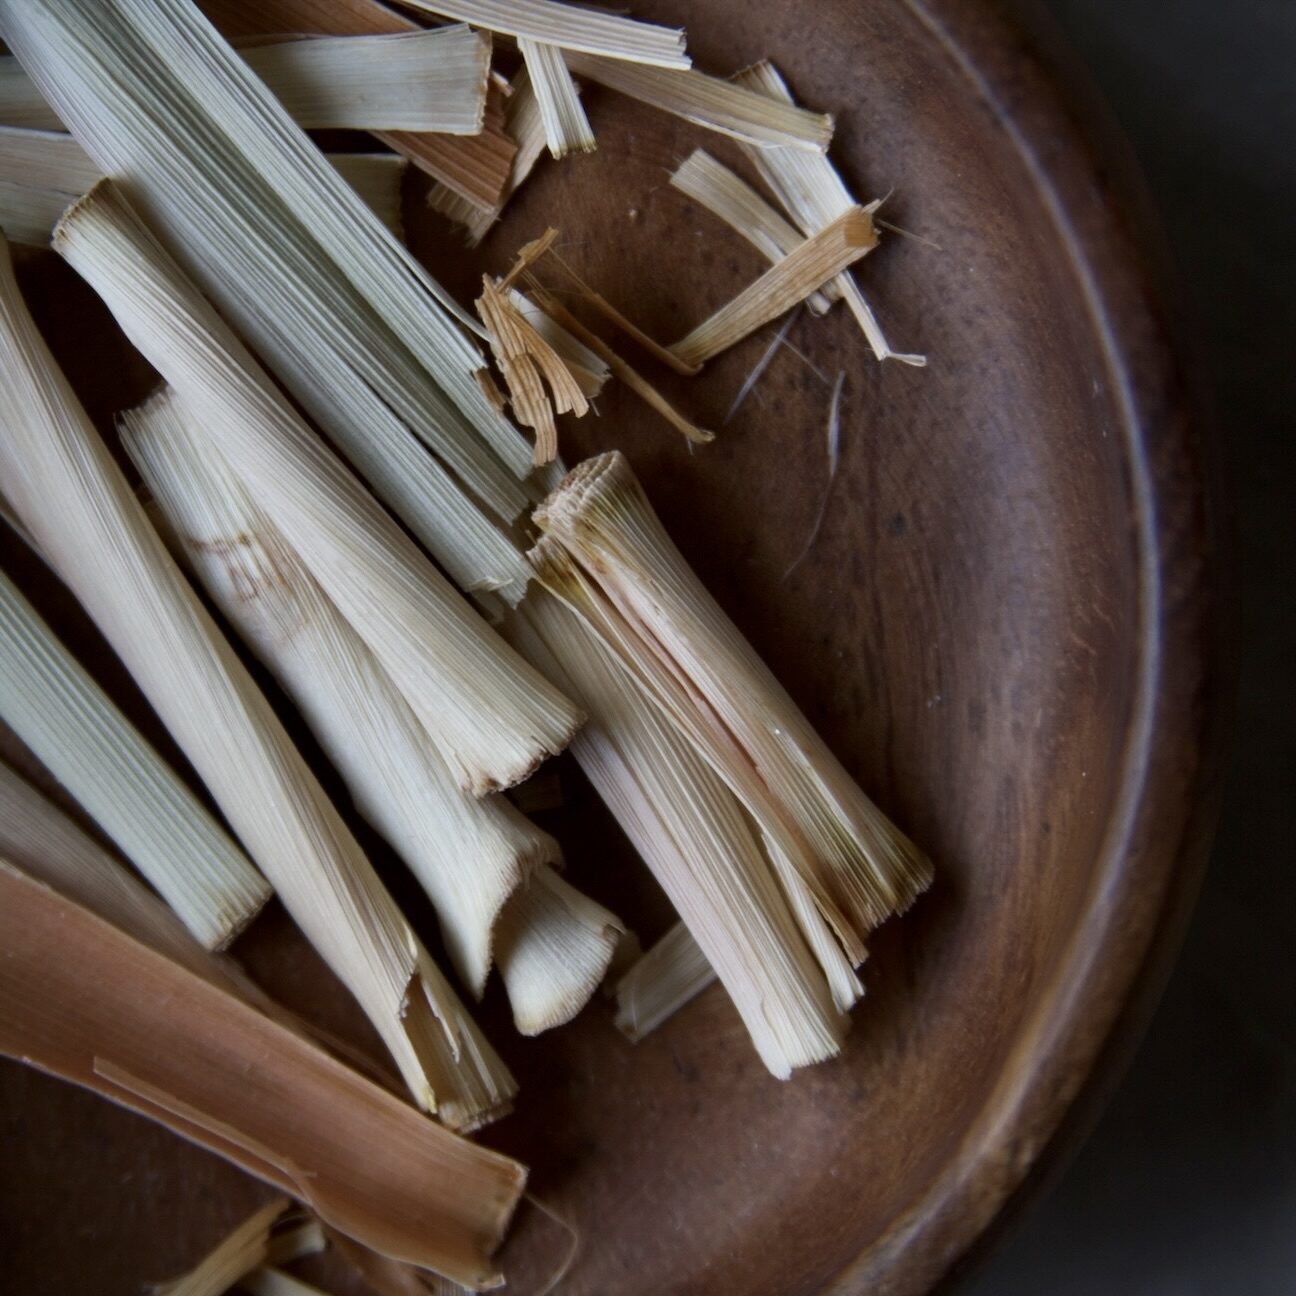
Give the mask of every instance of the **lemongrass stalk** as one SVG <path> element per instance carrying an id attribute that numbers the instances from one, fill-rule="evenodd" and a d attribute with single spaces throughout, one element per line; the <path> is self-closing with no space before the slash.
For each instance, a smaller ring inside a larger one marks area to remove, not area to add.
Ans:
<path id="1" fill-rule="evenodd" d="M 746 752 L 672 664 L 598 588 L 558 539 L 546 534 L 529 555 L 541 582 L 564 602 L 615 656 L 620 666 L 659 707 L 663 715 L 726 782 L 761 833 L 762 845 L 804 938 L 820 964 L 838 1010 L 847 1011 L 863 992 L 853 969 L 865 956 L 863 938 L 838 900 L 832 873 L 814 854 L 794 820 L 764 784 Z"/>
<path id="2" fill-rule="evenodd" d="M 0 1054 L 20 1059 L 150 1117 L 307 1204 L 324 1222 L 368 1247 L 478 1289 L 500 1281 L 489 1255 L 500 1241 L 524 1185 L 525 1170 L 511 1160 L 450 1133 L 291 1031 L 8 866 L 0 869 Z"/>
<path id="3" fill-rule="evenodd" d="M 427 955 L 268 704 L 167 553 L 117 464 L 89 421 L 22 302 L 8 257 L 0 257 L 0 469 L 10 501 L 48 561 L 85 607 L 207 786 L 230 825 L 306 935 L 364 1008 L 420 1105 L 442 1108 L 447 1120 L 470 1124 L 509 1105 L 512 1081 Z"/>
<path id="4" fill-rule="evenodd" d="M 849 1020 L 837 1011 L 820 970 L 736 800 L 582 622 L 553 597 L 537 589 L 513 617 L 512 631 L 528 655 L 581 698 L 592 719 L 572 745 L 583 769 L 698 941 L 733 1001 L 766 1067 L 783 1079 L 793 1069 L 837 1054 Z"/>
<path id="5" fill-rule="evenodd" d="M 110 185 L 100 185 L 63 218 L 54 247 L 96 289 L 134 343 L 174 388 L 201 424 L 217 440 L 228 464 L 392 677 L 463 785 L 477 794 L 518 781 L 565 744 L 580 718 L 574 707 L 506 646 L 435 569 L 331 450 L 309 429 L 227 326 L 142 226 Z M 407 467 L 403 460 L 385 465 L 386 473 Z"/>
<path id="6" fill-rule="evenodd" d="M 877 237 L 870 214 L 863 208 L 855 206 L 777 261 L 744 291 L 697 326 L 670 349 L 684 362 L 698 366 L 799 304 L 820 287 L 877 246 Z"/>
<path id="7" fill-rule="evenodd" d="M 61 213 L 100 179 L 103 173 L 73 136 L 64 132 L 0 126 L 0 222 L 10 240 L 45 245 Z M 401 181 L 409 162 L 394 154 L 349 153 L 327 155 L 330 162 L 373 212 L 398 237 L 403 237 L 401 206 Z M 10 231 L 22 207 L 41 213 L 23 226 L 25 237 Z"/>
<path id="8" fill-rule="evenodd" d="M 715 974 L 705 955 L 685 924 L 677 923 L 644 954 L 618 981 L 615 988 L 616 1008 L 615 1025 L 631 1040 L 638 1041 L 654 1030 L 714 982 Z"/>
<path id="9" fill-rule="evenodd" d="M 490 56 L 490 39 L 462 25 L 429 30 L 418 29 L 397 34 L 260 41 L 243 45 L 237 53 L 302 129 L 338 129 L 476 135 L 483 127 Z M 55 131 L 62 129 L 61 119 L 14 57 L 0 55 L 0 124 Z"/>
<path id="10" fill-rule="evenodd" d="M 550 957 L 538 978 L 525 963 L 531 902 L 506 903 L 539 867 L 560 860 L 558 844 L 528 821 L 502 796 L 474 799 L 463 793 L 389 677 L 269 520 L 256 507 L 175 394 L 164 391 L 124 417 L 123 441 L 209 595 L 294 701 L 346 783 L 358 809 L 398 852 L 433 900 L 450 960 L 475 996 L 481 997 L 495 952 L 519 1023 L 534 1024 L 536 1001 L 542 1001 L 550 1025 L 578 998 L 581 1006 L 599 981 L 562 950 Z M 509 938 L 495 941 L 497 921 Z"/>
<path id="11" fill-rule="evenodd" d="M 0 572 L 0 715 L 154 886 L 198 942 L 210 949 L 225 947 L 259 911 L 271 894 L 270 887 L 204 806 L 115 705 L 6 576 Z"/>
<path id="12" fill-rule="evenodd" d="M 803 240 L 803 236 L 747 183 L 701 148 L 694 151 L 671 175 L 671 185 L 719 217 L 773 263 L 792 252 Z M 814 314 L 823 315 L 831 305 L 827 294 L 816 291 L 807 298 L 807 304 Z"/>
<path id="13" fill-rule="evenodd" d="M 217 979 L 233 989 L 233 980 L 224 974 L 228 965 L 212 957 L 181 922 L 173 910 L 60 809 L 6 765 L 0 763 L 0 856 L 150 947 L 207 979 Z"/>
<path id="14" fill-rule="evenodd" d="M 806 237 L 817 233 L 857 203 L 826 154 L 815 156 L 796 150 L 777 147 L 745 150 L 758 172 Z M 843 271 L 829 287 L 829 295 L 842 295 L 879 361 L 890 358 L 918 368 L 926 364 L 925 356 L 896 352 L 887 341 L 873 311 L 852 275 Z M 768 98 L 772 102 L 794 106 L 795 100 L 781 75 L 771 62 L 764 61 L 744 70 L 735 76 L 734 82 Z"/>
<path id="15" fill-rule="evenodd" d="M 771 797 L 797 826 L 826 870 L 833 901 L 860 937 L 891 914 L 903 911 L 931 880 L 931 863 L 882 813 L 854 782 L 776 679 L 702 585 L 666 533 L 623 455 L 615 453 L 581 463 L 536 514 L 536 521 L 578 559 L 588 577 L 640 637 L 645 657 L 655 653 L 745 754 Z"/>
<path id="16" fill-rule="evenodd" d="M 775 145 L 822 153 L 832 139 L 833 121 L 829 115 L 810 112 L 794 105 L 775 102 L 744 86 L 697 71 L 642 65 L 570 50 L 565 55 L 568 68 L 574 74 L 689 121 L 759 147 Z"/>
<path id="17" fill-rule="evenodd" d="M 454 19 L 502 34 L 622 60 L 670 68 L 689 68 L 690 60 L 685 52 L 685 31 L 656 25 L 580 5 L 560 3 L 556 0 L 398 0 L 404 7 Z"/>
<path id="18" fill-rule="evenodd" d="M 496 202 L 484 204 L 468 197 L 444 181 L 438 180 L 430 187 L 427 201 L 430 206 L 464 228 L 469 246 L 474 247 L 480 243 L 498 219 L 506 202 L 524 183 L 547 148 L 547 137 L 538 99 L 525 65 L 513 79 L 512 90 L 504 109 L 503 128 L 516 147 L 503 189 Z"/>
<path id="19" fill-rule="evenodd" d="M 510 301 L 547 344 L 557 353 L 587 398 L 597 397 L 611 375 L 611 369 L 606 359 L 530 299 L 516 289 L 510 289 L 508 295 Z"/>
<path id="20" fill-rule="evenodd" d="M 181 0 L 161 0 L 147 7 L 97 6 L 87 12 L 76 0 L 55 0 L 34 10 L 13 0 L 0 0 L 0 30 L 95 160 L 126 185 L 145 216 L 232 323 L 258 350 L 325 432 L 352 451 L 357 411 L 364 410 L 363 436 L 413 434 L 424 441 L 458 478 L 468 495 L 500 521 L 509 521 L 521 506 L 517 479 L 530 469 L 527 442 L 485 399 L 473 375 L 483 360 L 456 323 L 477 327 L 355 197 L 264 87 L 196 11 Z M 123 80 L 133 87 L 129 102 L 118 92 Z"/>
<path id="21" fill-rule="evenodd" d="M 614 915 L 569 884 L 550 867 L 536 870 L 514 895 L 501 915 L 496 942 L 496 955 L 509 996 L 515 1023 L 521 1034 L 534 1036 L 570 1021 L 583 1008 L 603 980 L 625 928 Z"/>
<path id="22" fill-rule="evenodd" d="M 576 85 L 570 74 L 561 48 L 522 37 L 517 41 L 537 99 L 548 148 L 553 157 L 560 159 L 572 152 L 591 152 L 597 145 Z"/>
<path id="23" fill-rule="evenodd" d="M 298 124 L 307 129 L 340 128 L 474 135 L 482 129 L 491 52 L 490 39 L 462 24 L 423 31 L 381 36 L 327 37 L 259 44 L 239 50 L 242 58 L 273 91 Z"/>
<path id="24" fill-rule="evenodd" d="M 181 1276 L 158 1285 L 154 1290 L 156 1296 L 222 1296 L 265 1261 L 272 1228 L 292 1205 L 287 1198 L 277 1197 L 257 1210 L 228 1234 L 191 1269 Z"/>

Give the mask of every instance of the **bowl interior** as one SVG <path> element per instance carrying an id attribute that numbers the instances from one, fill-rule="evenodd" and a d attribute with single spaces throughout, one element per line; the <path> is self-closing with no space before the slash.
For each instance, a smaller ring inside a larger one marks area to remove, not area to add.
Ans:
<path id="1" fill-rule="evenodd" d="M 1031 172 L 969 73 L 908 6 L 747 4 L 715 0 L 706 5 L 636 4 L 642 15 L 686 22 L 697 63 L 720 71 L 772 55 L 802 100 L 837 112 L 836 161 L 862 199 L 894 192 L 881 214 L 930 242 L 891 235 L 857 272 L 895 347 L 929 354 L 927 369 L 876 363 L 846 312 L 799 320 L 751 394 L 727 423 L 732 398 L 771 340 L 768 328 L 688 381 L 642 366 L 694 418 L 720 435 L 696 453 L 616 384 L 598 402 L 600 416 L 562 431 L 566 458 L 615 446 L 627 452 L 683 551 L 863 785 L 936 859 L 937 883 L 911 913 L 876 933 L 864 972 L 867 988 L 844 1057 L 778 1084 L 763 1072 L 722 992 L 714 988 L 637 1047 L 617 1035 L 605 1004 L 536 1042 L 513 1036 L 496 987 L 482 1017 L 524 1085 L 517 1112 L 484 1137 L 531 1164 L 533 1195 L 581 1234 L 580 1252 L 561 1290 L 576 1293 L 814 1293 L 897 1230 L 936 1181 L 957 1170 L 996 1096 L 1031 1066 L 1033 1017 L 1082 925 L 1120 782 L 1132 711 L 1139 625 L 1138 562 L 1126 451 L 1100 336 Z M 175 1271 L 242 1214 L 260 1191 L 217 1161 L 85 1095 L 7 1064 L 0 1075 L 10 1122 L 0 1215 L 16 1227 L 14 1283 L 25 1292 L 70 1290 L 69 1275 L 95 1273 L 95 1291 L 125 1292 Z M 588 87 L 599 151 L 539 170 L 477 258 L 422 209 L 419 179 L 406 202 L 411 245 L 467 301 L 483 264 L 501 269 L 521 242 L 555 223 L 566 258 L 654 336 L 671 341 L 763 269 L 759 255 L 668 185 L 668 171 L 698 144 L 750 175 L 728 141 Z M 40 320 L 100 423 L 147 388 L 148 375 L 65 268 L 42 256 L 21 267 Z M 570 761 L 562 762 L 566 803 L 543 820 L 565 842 L 572 879 L 623 914 L 647 942 L 669 924 L 668 907 Z M 305 1014 L 365 1041 L 355 1010 L 274 909 L 235 948 L 276 993 Z M 121 669 L 29 560 L 6 557 L 45 610 L 147 724 Z M 538 1291 L 568 1245 L 562 1228 L 527 1206 L 508 1254 L 516 1291 Z M 829 481 L 825 437 L 831 383 L 844 370 L 840 468 Z M 373 851 L 429 939 L 431 913 L 377 844 Z"/>

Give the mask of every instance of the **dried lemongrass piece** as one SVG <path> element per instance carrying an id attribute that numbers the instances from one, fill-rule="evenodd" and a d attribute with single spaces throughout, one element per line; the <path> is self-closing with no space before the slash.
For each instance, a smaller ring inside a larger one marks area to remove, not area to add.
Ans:
<path id="1" fill-rule="evenodd" d="M 875 248 L 878 240 L 868 211 L 855 206 L 819 232 L 802 242 L 795 250 L 777 262 L 745 290 L 670 348 L 686 363 L 701 364 L 801 302 L 823 284 Z"/>
<path id="2" fill-rule="evenodd" d="M 528 555 L 541 582 L 559 597 L 610 650 L 620 666 L 660 708 L 664 716 L 725 781 L 761 833 L 763 847 L 804 938 L 820 964 L 837 1008 L 846 1013 L 864 991 L 852 968 L 866 957 L 862 937 L 837 898 L 832 872 L 812 852 L 801 831 L 778 800 L 772 796 L 747 755 L 724 724 L 650 637 L 643 635 L 592 581 L 557 537 L 546 534 Z"/>
<path id="3" fill-rule="evenodd" d="M 265 1261 L 272 1228 L 292 1205 L 288 1198 L 278 1197 L 260 1208 L 227 1235 L 190 1270 L 181 1276 L 158 1285 L 154 1290 L 156 1296 L 221 1296 Z"/>
<path id="4" fill-rule="evenodd" d="M 803 241 L 803 236 L 747 183 L 700 147 L 694 151 L 671 175 L 671 185 L 716 215 L 756 248 L 772 263 L 789 254 Z M 821 316 L 832 304 L 824 293 L 816 291 L 807 298 L 807 304 L 813 313 Z"/>
<path id="5" fill-rule="evenodd" d="M 605 363 L 612 374 L 691 442 L 703 445 L 713 440 L 715 434 L 694 424 L 681 413 L 650 383 L 603 340 L 586 327 L 566 309 L 558 298 L 531 279 L 529 285 L 535 303 L 544 313 L 590 349 Z"/>
<path id="6" fill-rule="evenodd" d="M 806 236 L 813 235 L 856 204 L 827 155 L 812 156 L 798 150 L 775 148 L 746 151 L 759 173 Z M 926 364 L 926 356 L 896 352 L 890 347 L 870 306 L 851 274 L 843 272 L 827 289 L 829 296 L 842 295 L 878 359 L 894 359 L 917 368 Z M 735 75 L 735 82 L 769 98 L 771 102 L 794 104 L 790 90 L 773 64 L 765 60 Z"/>
<path id="7" fill-rule="evenodd" d="M 569 548 L 598 587 L 723 726 L 748 757 L 770 795 L 795 822 L 834 884 L 833 897 L 860 937 L 891 914 L 903 911 L 931 881 L 931 864 L 858 787 L 762 661 L 701 584 L 660 523 L 624 456 L 615 452 L 580 463 L 536 514 L 537 522 Z"/>
<path id="8" fill-rule="evenodd" d="M 293 700 L 345 782 L 359 810 L 399 853 L 434 902 L 451 963 L 476 997 L 481 997 L 491 965 L 493 934 L 501 908 L 532 871 L 559 858 L 558 845 L 499 797 L 472 799 L 459 788 L 416 717 L 375 658 L 268 518 L 256 508 L 183 404 L 166 390 L 124 416 L 122 439 L 208 594 Z"/>
<path id="9" fill-rule="evenodd" d="M 512 618 L 512 632 L 525 651 L 582 699 L 592 718 L 573 743 L 573 751 L 586 774 L 690 928 L 729 993 L 765 1065 L 776 1077 L 787 1078 L 791 1069 L 836 1055 L 849 1020 L 837 1012 L 822 975 L 735 799 L 580 620 L 553 597 L 537 589 Z"/>
<path id="10" fill-rule="evenodd" d="M 591 399 L 599 394 L 611 376 L 611 368 L 603 356 L 580 340 L 543 309 L 516 289 L 510 288 L 509 298 L 526 320 L 560 357 L 587 398 Z"/>
<path id="11" fill-rule="evenodd" d="M 644 954 L 618 981 L 615 988 L 616 1008 L 615 1024 L 631 1041 L 638 1041 L 651 1032 L 715 981 L 715 974 L 704 953 L 684 923 L 677 923 Z"/>
<path id="12" fill-rule="evenodd" d="M 523 1166 L 450 1133 L 280 1024 L 135 941 L 5 864 L 0 869 L 0 1051 L 92 1090 L 162 1123 L 306 1203 L 323 1221 L 366 1246 L 479 1289 L 500 1281 L 489 1257 L 505 1231 L 526 1179 Z"/>
<path id="13" fill-rule="evenodd" d="M 271 894 L 270 886 L 193 793 L 125 717 L 5 575 L 0 572 L 0 715 L 158 890 L 198 942 L 210 949 L 225 947 L 259 911 Z"/>
<path id="14" fill-rule="evenodd" d="M 0 228 L 10 241 L 45 247 L 62 213 L 102 177 L 99 169 L 70 134 L 0 126 Z M 403 238 L 401 183 L 408 161 L 393 154 L 354 154 L 328 154 L 329 161 L 372 211 L 399 238 Z"/>
<path id="15" fill-rule="evenodd" d="M 66 814 L 5 764 L 0 763 L 0 856 L 78 904 L 92 911 L 129 935 L 204 978 L 236 990 L 237 978 L 229 973 L 233 965 L 211 955 L 190 933 L 171 909 Z"/>
<path id="16" fill-rule="evenodd" d="M 18 60 L 12 56 L 0 55 L 0 122 L 5 125 L 52 132 L 62 131 L 63 127 L 58 113 L 49 105 L 31 80 Z"/>
<path id="17" fill-rule="evenodd" d="M 463 24 L 427 30 L 388 35 L 318 38 L 259 44 L 239 50 L 244 60 L 267 84 L 298 124 L 308 129 L 338 128 L 474 135 L 482 129 L 491 53 L 491 40 Z"/>
<path id="18" fill-rule="evenodd" d="M 621 60 L 670 68 L 688 68 L 691 62 L 685 51 L 685 31 L 664 27 L 581 5 L 560 3 L 556 0 L 398 0 L 404 7 L 447 17 L 502 34 Z"/>
<path id="19" fill-rule="evenodd" d="M 504 644 L 427 560 L 329 448 L 308 428 L 230 330 L 143 227 L 109 184 L 98 187 L 63 218 L 54 247 L 97 290 L 133 342 L 173 386 L 203 427 L 218 437 L 225 460 L 384 666 L 442 752 L 460 784 L 478 794 L 518 781 L 564 745 L 580 719 L 575 708 Z M 410 470 L 404 490 L 430 481 L 403 460 L 372 471 Z M 454 483 L 447 479 L 438 502 L 454 507 Z"/>
<path id="20" fill-rule="evenodd" d="M 833 133 L 833 119 L 828 115 L 811 112 L 790 104 L 776 102 L 744 86 L 697 71 L 640 65 L 570 50 L 564 55 L 571 73 L 704 127 L 758 146 L 780 145 L 820 153 L 827 149 Z"/>
<path id="21" fill-rule="evenodd" d="M 540 466 L 553 460 L 558 450 L 555 414 L 570 412 L 580 417 L 589 411 L 588 399 L 566 363 L 510 299 L 507 287 L 502 287 L 486 274 L 476 306 L 490 339 L 491 349 L 508 390 L 515 417 L 536 432 L 534 463 Z"/>
<path id="22" fill-rule="evenodd" d="M 519 38 L 518 43 L 537 100 L 548 147 L 552 156 L 561 159 L 571 152 L 591 152 L 596 146 L 596 141 L 577 88 L 567 67 L 562 50 L 552 44 L 543 44 L 527 38 Z"/>
<path id="23" fill-rule="evenodd" d="M 12 504 L 35 538 L 42 554 L 82 603 L 205 783 L 231 826 L 303 931 L 365 1010 L 420 1105 L 440 1108 L 447 1121 L 472 1125 L 508 1107 L 514 1084 L 416 938 L 265 699 L 165 550 L 120 469 L 95 431 L 26 311 L 7 256 L 0 259 L 0 469 Z"/>
<path id="24" fill-rule="evenodd" d="M 476 247 L 497 221 L 505 204 L 527 178 L 547 148 L 547 140 L 539 103 L 525 65 L 514 78 L 504 112 L 503 128 L 516 147 L 505 185 L 497 203 L 484 206 L 439 180 L 430 187 L 427 200 L 430 207 L 465 228 L 468 246 Z"/>
<path id="25" fill-rule="evenodd" d="M 402 189 L 404 175 L 409 165 L 407 159 L 394 154 L 374 153 L 328 154 L 330 162 L 347 183 L 378 218 L 398 239 L 405 240 L 402 207 Z"/>
<path id="26" fill-rule="evenodd" d="M 512 521 L 526 495 L 517 482 L 531 466 L 526 438 L 486 402 L 473 375 L 483 358 L 457 325 L 479 328 L 361 204 L 261 83 L 186 2 L 165 0 L 146 7 L 104 6 L 85 12 L 75 0 L 53 0 L 36 11 L 2 0 L 0 26 L 70 127 L 106 171 L 121 176 L 153 227 L 197 276 L 224 314 L 270 363 L 310 415 L 339 443 L 360 440 L 354 428 L 397 440 L 414 432 L 458 478 L 466 495 L 501 522 Z M 129 106 L 115 90 L 124 77 L 134 88 Z M 489 549 L 481 579 L 491 580 Z"/>
<path id="27" fill-rule="evenodd" d="M 511 898 L 500 917 L 496 940 L 496 957 L 509 994 L 515 1025 L 523 1035 L 533 1036 L 568 1022 L 583 1008 L 603 980 L 625 927 L 614 915 L 562 879 L 553 869 L 547 867 L 536 870 Z"/>

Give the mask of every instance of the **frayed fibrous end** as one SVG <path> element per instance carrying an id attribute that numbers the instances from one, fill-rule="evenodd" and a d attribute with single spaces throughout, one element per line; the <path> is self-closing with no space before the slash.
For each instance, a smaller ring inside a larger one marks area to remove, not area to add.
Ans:
<path id="1" fill-rule="evenodd" d="M 588 578 L 644 640 L 645 652 L 657 651 L 743 749 L 769 793 L 784 809 L 831 877 L 833 901 L 861 939 L 889 915 L 904 911 L 932 879 L 931 863 L 860 790 L 777 681 L 697 579 L 661 525 L 624 456 L 614 451 L 579 464 L 535 514 L 537 524 L 570 552 Z"/>

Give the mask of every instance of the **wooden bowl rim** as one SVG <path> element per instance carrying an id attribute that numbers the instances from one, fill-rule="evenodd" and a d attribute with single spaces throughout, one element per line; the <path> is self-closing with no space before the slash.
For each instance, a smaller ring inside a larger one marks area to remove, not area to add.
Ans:
<path id="1" fill-rule="evenodd" d="M 1176 296 L 1153 206 L 1127 144 L 1105 106 L 1036 0 L 961 5 L 960 0 L 903 0 L 905 8 L 948 54 L 999 126 L 1036 186 L 1042 211 L 1074 269 L 1106 366 L 1131 479 L 1139 568 L 1138 672 L 1117 797 L 1078 924 L 1031 1016 L 1023 1023 L 1001 1078 L 951 1158 L 927 1191 L 824 1288 L 824 1292 L 915 1293 L 958 1280 L 987 1256 L 1009 1222 L 1060 1170 L 1096 1120 L 1151 1018 L 1191 913 L 1218 816 L 1234 665 L 1224 634 L 1218 492 L 1197 378 L 1183 358 L 1192 349 L 1165 307 Z"/>

